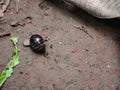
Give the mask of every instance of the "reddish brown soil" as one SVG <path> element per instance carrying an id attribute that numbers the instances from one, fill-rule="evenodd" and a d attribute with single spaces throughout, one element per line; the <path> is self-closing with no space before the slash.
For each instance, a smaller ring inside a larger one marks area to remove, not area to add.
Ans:
<path id="1" fill-rule="evenodd" d="M 62 4 L 56 4 L 52 2 L 46 1 L 40 4 L 41 0 L 20 0 L 19 7 L 19 13 L 17 14 L 16 12 L 14 0 L 12 1 L 6 12 L 4 17 L 0 21 L 0 32 L 10 32 L 12 36 L 16 36 L 19 37 L 20 59 L 20 64 L 14 68 L 14 72 L 12 76 L 5 82 L 1 90 L 120 90 L 120 50 L 120 37 L 119 39 L 120 33 L 120 29 L 119 22 L 117 26 L 116 24 L 117 21 L 111 22 L 108 20 L 100 20 L 93 17 L 78 9 L 71 11 L 66 6 Z M 28 38 L 33 34 L 37 34 L 36 33 L 41 35 L 45 38 L 49 38 L 47 45 L 47 49 L 48 55 L 47 57 L 42 56 L 31 51 L 30 47 L 23 47 L 23 41 Z M 3 70 L 9 61 L 13 51 L 13 46 L 10 41 L 10 37 L 0 39 L 0 72 Z M 83 29 L 81 30 L 75 27 L 76 25 L 84 28 L 89 34 L 89 35 L 84 32 Z M 19 23 L 14 26 L 15 23 Z M 93 38 L 89 37 L 92 36 Z"/>

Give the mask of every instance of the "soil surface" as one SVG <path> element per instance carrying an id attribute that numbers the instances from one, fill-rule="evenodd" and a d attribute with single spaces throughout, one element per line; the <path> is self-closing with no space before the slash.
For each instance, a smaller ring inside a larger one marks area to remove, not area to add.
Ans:
<path id="1" fill-rule="evenodd" d="M 76 7 L 67 6 L 64 2 L 53 2 L 54 0 L 50 1 L 34 0 L 20 0 L 19 5 L 19 13 L 16 12 L 15 0 L 12 0 L 6 12 L 4 17 L 0 19 L 0 33 L 11 33 L 11 37 L 0 38 L 0 72 L 4 70 L 11 57 L 13 50 L 13 46 L 9 39 L 13 36 L 17 36 L 19 38 L 20 58 L 20 64 L 14 68 L 14 72 L 11 77 L 7 79 L 7 80 L 2 87 L 1 90 L 120 90 L 120 49 L 120 24 L 119 20 L 101 20 L 91 16 Z M 29 38 L 34 34 L 40 34 L 44 39 L 48 39 L 47 45 L 46 49 L 47 55 L 46 57 L 42 55 L 34 53 L 29 47 L 23 47 L 23 41 L 28 38 Z"/>

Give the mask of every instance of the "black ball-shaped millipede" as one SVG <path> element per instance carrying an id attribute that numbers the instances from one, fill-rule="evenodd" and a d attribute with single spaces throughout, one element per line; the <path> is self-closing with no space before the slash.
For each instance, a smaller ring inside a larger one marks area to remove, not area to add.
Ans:
<path id="1" fill-rule="evenodd" d="M 34 52 L 44 54 L 46 50 L 46 47 L 45 40 L 42 38 L 43 37 L 38 34 L 35 34 L 31 36 L 30 39 L 27 39 L 23 42 L 24 46 L 30 46 L 30 47 Z"/>

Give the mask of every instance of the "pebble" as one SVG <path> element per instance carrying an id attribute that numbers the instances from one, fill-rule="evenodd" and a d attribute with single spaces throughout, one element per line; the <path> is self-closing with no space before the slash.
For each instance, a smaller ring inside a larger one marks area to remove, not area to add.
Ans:
<path id="1" fill-rule="evenodd" d="M 12 26 L 15 26 L 19 24 L 17 23 L 19 22 L 13 21 L 9 24 Z"/>
<path id="2" fill-rule="evenodd" d="M 60 46 L 62 43 L 63 42 L 59 42 Z"/>
<path id="3" fill-rule="evenodd" d="M 107 65 L 108 68 L 110 68 L 110 65 Z"/>
<path id="4" fill-rule="evenodd" d="M 27 40 L 24 40 L 23 44 L 25 47 L 30 46 L 30 42 L 29 39 L 25 39 Z"/>

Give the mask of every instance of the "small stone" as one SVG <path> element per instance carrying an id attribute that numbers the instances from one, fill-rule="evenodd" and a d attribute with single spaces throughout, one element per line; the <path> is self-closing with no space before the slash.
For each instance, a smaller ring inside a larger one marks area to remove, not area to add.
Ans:
<path id="1" fill-rule="evenodd" d="M 110 65 L 107 65 L 108 68 L 110 68 Z"/>
<path id="2" fill-rule="evenodd" d="M 29 39 L 26 39 L 23 43 L 23 44 L 25 47 L 30 46 L 30 42 Z"/>
<path id="3" fill-rule="evenodd" d="M 60 46 L 62 43 L 63 42 L 59 42 Z"/>
<path id="4" fill-rule="evenodd" d="M 9 24 L 12 26 L 13 26 L 13 27 L 18 25 L 18 22 L 13 21 Z"/>

